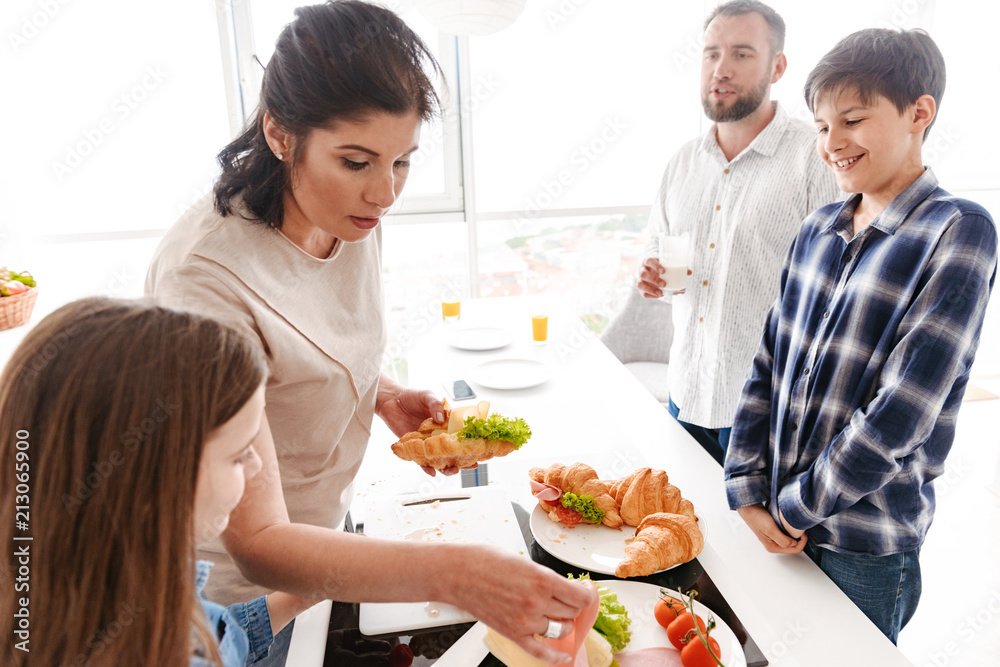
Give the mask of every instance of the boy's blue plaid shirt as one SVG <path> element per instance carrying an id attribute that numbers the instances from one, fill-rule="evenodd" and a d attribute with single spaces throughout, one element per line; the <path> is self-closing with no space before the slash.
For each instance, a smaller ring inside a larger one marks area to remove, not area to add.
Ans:
<path id="1" fill-rule="evenodd" d="M 850 238 L 859 195 L 815 211 L 806 221 L 793 244 L 782 273 L 780 297 L 767 315 L 763 337 L 736 415 L 725 466 L 727 496 L 731 509 L 764 502 L 777 521 L 777 506 L 792 527 L 808 530 L 810 541 L 837 551 L 885 556 L 920 546 L 933 517 L 934 493 L 931 481 L 941 475 L 954 438 L 956 418 L 969 375 L 997 265 L 997 234 L 991 217 L 981 206 L 942 191 L 929 168 L 854 239 Z"/>

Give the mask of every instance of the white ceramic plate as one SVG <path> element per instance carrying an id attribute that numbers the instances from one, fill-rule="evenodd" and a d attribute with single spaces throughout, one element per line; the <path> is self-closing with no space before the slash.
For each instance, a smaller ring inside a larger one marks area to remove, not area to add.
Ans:
<path id="1" fill-rule="evenodd" d="M 541 384 L 548 380 L 551 374 L 546 365 L 540 362 L 530 359 L 504 358 L 486 362 L 476 367 L 472 376 L 473 381 L 486 388 L 508 390 L 530 388 Z"/>
<path id="2" fill-rule="evenodd" d="M 453 347 L 464 350 L 481 351 L 499 349 L 509 345 L 511 338 L 510 332 L 504 329 L 489 327 L 460 328 L 447 336 L 447 343 Z"/>
<path id="3" fill-rule="evenodd" d="M 620 602 L 624 605 L 632 622 L 629 629 L 633 634 L 624 652 L 634 651 L 647 648 L 662 647 L 672 648 L 666 630 L 655 621 L 654 610 L 655 605 L 660 596 L 660 587 L 647 583 L 615 579 L 597 582 L 616 593 Z M 747 667 L 746 658 L 738 639 L 725 622 L 696 599 L 694 603 L 695 611 L 707 624 L 710 616 L 714 616 L 716 625 L 711 634 L 719 643 L 721 651 L 721 661 L 728 667 Z M 679 593 L 670 589 L 662 589 L 676 598 Z"/>
<path id="4" fill-rule="evenodd" d="M 587 571 L 613 575 L 618 565 L 624 559 L 625 541 L 635 536 L 635 527 L 624 525 L 619 529 L 613 529 L 600 524 L 589 524 L 579 523 L 572 527 L 549 519 L 545 511 L 537 503 L 530 516 L 529 527 L 536 542 L 547 552 L 562 561 Z M 706 536 L 705 519 L 695 511 L 700 531 Z"/>

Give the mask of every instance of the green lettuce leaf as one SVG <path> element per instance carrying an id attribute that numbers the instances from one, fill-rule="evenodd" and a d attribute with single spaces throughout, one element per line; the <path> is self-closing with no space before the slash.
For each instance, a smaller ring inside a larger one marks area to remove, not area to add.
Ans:
<path id="1" fill-rule="evenodd" d="M 618 601 L 616 593 L 596 581 L 600 602 L 600 610 L 593 628 L 607 640 L 611 646 L 613 654 L 621 652 L 629 642 L 632 634 L 628 629 L 631 623 L 626 608 Z M 580 575 L 577 579 L 590 579 L 589 572 Z M 569 574 L 568 578 L 573 579 L 573 575 Z"/>
<path id="2" fill-rule="evenodd" d="M 592 523 L 598 523 L 606 516 L 604 511 L 594 506 L 593 501 L 593 497 L 588 495 L 578 496 L 570 492 L 565 492 L 560 500 L 561 504 L 565 507 L 579 512 L 582 516 L 584 521 Z"/>
<path id="3" fill-rule="evenodd" d="M 459 439 L 467 439 L 482 438 L 488 440 L 501 440 L 515 443 L 517 450 L 531 437 L 531 429 L 522 418 L 509 419 L 493 413 L 487 419 L 477 418 L 472 416 L 466 417 L 463 428 L 456 434 Z"/>

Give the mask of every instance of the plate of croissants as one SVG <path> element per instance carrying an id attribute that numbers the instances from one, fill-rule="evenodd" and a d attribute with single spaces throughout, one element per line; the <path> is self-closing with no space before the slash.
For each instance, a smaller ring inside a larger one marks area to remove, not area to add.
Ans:
<path id="1" fill-rule="evenodd" d="M 538 504 L 530 515 L 529 528 L 538 545 L 558 559 L 585 570 L 612 575 L 622 578 L 648 576 L 693 560 L 704 547 L 706 533 L 704 519 L 698 515 L 690 501 L 683 498 L 679 489 L 669 482 L 666 472 L 645 467 L 617 480 L 601 480 L 594 469 L 583 463 L 565 465 L 557 463 L 545 468 L 532 468 L 529 472 L 529 482 Z"/>

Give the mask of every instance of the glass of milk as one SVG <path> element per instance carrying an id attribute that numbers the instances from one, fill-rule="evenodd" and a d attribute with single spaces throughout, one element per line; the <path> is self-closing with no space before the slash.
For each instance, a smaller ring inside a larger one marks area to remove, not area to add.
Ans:
<path id="1" fill-rule="evenodd" d="M 689 258 L 689 238 L 688 234 L 678 235 L 673 235 L 662 233 L 658 235 L 659 251 L 659 260 L 665 271 L 660 277 L 665 281 L 666 286 L 662 288 L 665 294 L 680 291 L 686 289 L 687 285 Z"/>

